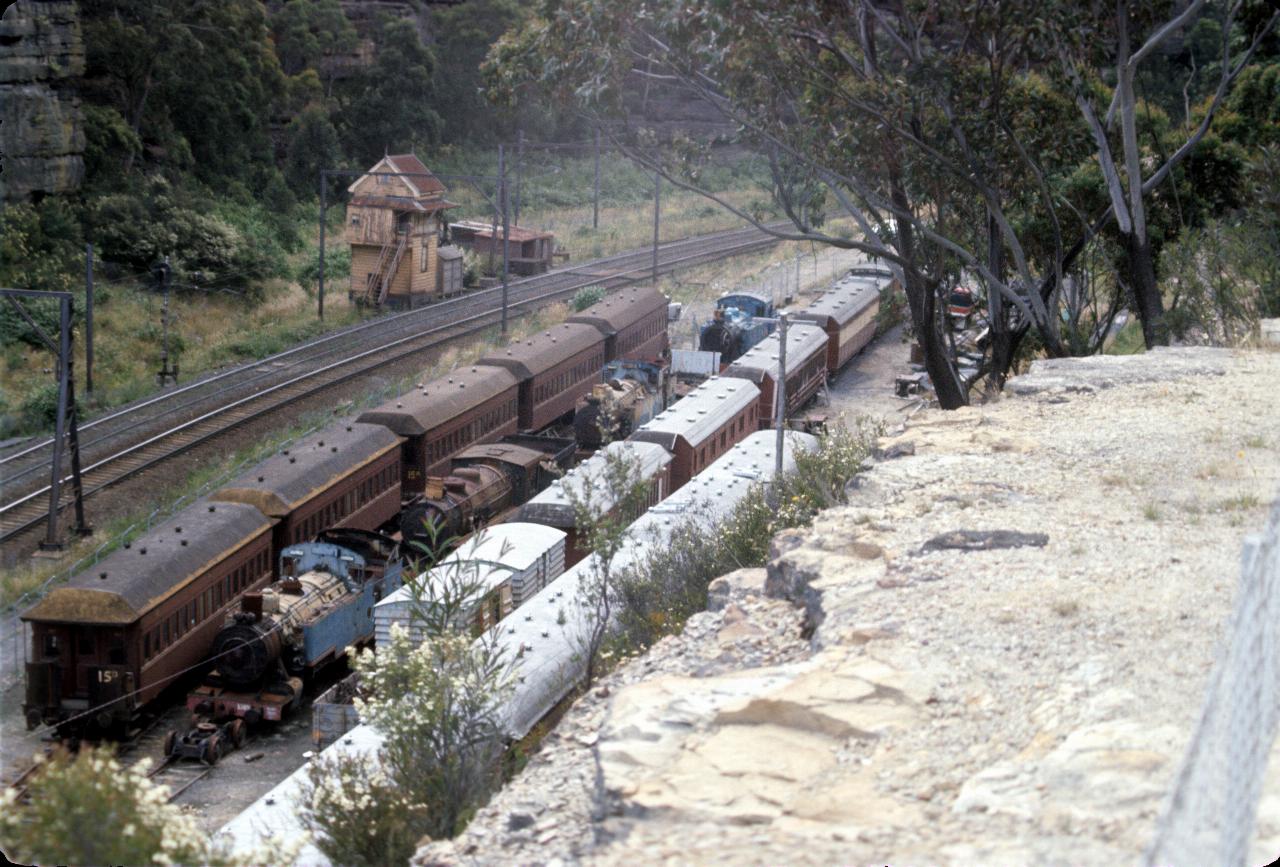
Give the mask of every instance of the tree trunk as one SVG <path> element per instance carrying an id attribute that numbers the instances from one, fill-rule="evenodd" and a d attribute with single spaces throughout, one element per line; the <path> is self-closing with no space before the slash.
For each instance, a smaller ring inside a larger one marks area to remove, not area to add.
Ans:
<path id="1" fill-rule="evenodd" d="M 903 269 L 904 289 L 910 309 L 913 329 L 923 351 L 925 367 L 942 409 L 955 409 L 968 404 L 967 393 L 957 375 L 937 314 L 935 284 L 921 279 L 918 271 L 913 228 L 909 222 L 900 219 L 896 221 L 898 252 L 911 267 Z M 895 167 L 889 169 L 891 195 L 894 206 L 904 213 L 910 212 L 910 204 Z"/>
<path id="2" fill-rule="evenodd" d="M 1153 259 L 1149 241 L 1135 232 L 1126 237 L 1128 276 L 1142 327 L 1145 345 L 1149 349 L 1159 345 L 1169 345 L 1168 329 L 1164 319 L 1163 301 L 1156 280 Z"/>

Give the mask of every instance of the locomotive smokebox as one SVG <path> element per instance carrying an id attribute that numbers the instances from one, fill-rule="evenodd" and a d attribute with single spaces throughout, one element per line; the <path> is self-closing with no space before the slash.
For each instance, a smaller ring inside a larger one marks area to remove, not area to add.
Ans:
<path id="1" fill-rule="evenodd" d="M 234 623 L 223 628 L 214 639 L 211 654 L 220 675 L 230 687 L 240 689 L 250 688 L 266 674 L 279 657 L 281 648 L 280 631 L 271 624 L 259 621 L 255 623 Z"/>

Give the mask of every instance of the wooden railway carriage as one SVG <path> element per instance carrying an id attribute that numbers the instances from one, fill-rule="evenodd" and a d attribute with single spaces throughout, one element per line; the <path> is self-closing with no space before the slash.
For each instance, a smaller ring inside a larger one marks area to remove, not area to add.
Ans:
<path id="1" fill-rule="evenodd" d="M 479 366 L 499 367 L 510 371 L 519 381 L 518 417 L 520 430 L 537 431 L 550 425 L 574 410 L 577 400 L 590 392 L 592 385 L 600 380 L 601 372 L 606 360 L 604 336 L 595 327 L 576 323 L 563 323 L 529 339 L 511 343 L 507 348 L 490 353 L 478 362 Z"/>
<path id="2" fill-rule="evenodd" d="M 676 491 L 742 439 L 755 431 L 761 394 L 759 389 L 749 381 L 734 378 L 712 377 L 681 400 L 640 427 L 628 440 L 657 443 L 673 455 L 671 470 L 671 490 Z"/>
<path id="3" fill-rule="evenodd" d="M 454 457 L 474 444 L 490 442 L 516 432 L 518 424 L 518 380 L 509 370 L 490 366 L 475 366 L 454 371 L 360 415 L 357 422 L 383 426 L 405 440 L 402 453 L 401 482 L 404 495 L 422 493 L 427 477 L 447 475 Z"/>
<path id="4" fill-rule="evenodd" d="M 796 323 L 789 326 L 787 336 L 786 383 L 786 413 L 788 417 L 800 409 L 826 382 L 828 336 L 817 326 L 806 323 Z M 766 338 L 729 366 L 724 375 L 728 378 L 741 378 L 755 383 L 760 389 L 758 428 L 762 430 L 773 426 L 777 413 L 775 385 L 779 376 L 779 335 L 775 333 Z"/>
<path id="5" fill-rule="evenodd" d="M 77 733 L 94 730 L 121 736 L 131 726 L 140 709 L 185 673 L 202 665 L 212 640 L 244 592 L 259 590 L 271 580 L 273 561 L 271 546 L 273 522 L 252 506 L 201 499 L 51 592 L 21 617 L 31 625 L 32 641 L 24 711 L 29 729 L 42 724 L 59 725 L 60 732 Z"/>
<path id="6" fill-rule="evenodd" d="M 828 338 L 827 355 L 828 373 L 835 374 L 874 337 L 881 290 L 893 281 L 888 271 L 857 271 L 843 278 L 836 286 L 793 316 L 794 320 L 811 322 L 823 329 Z"/>
<path id="7" fill-rule="evenodd" d="M 312 539 L 322 530 L 341 527 L 374 531 L 398 515 L 401 499 L 400 438 L 382 426 L 340 420 L 268 458 L 212 495 L 212 499 L 225 502 L 241 502 L 257 507 L 262 514 L 279 520 L 274 532 L 273 558 L 277 558 L 286 546 Z"/>
<path id="8" fill-rule="evenodd" d="M 567 566 L 572 566 L 588 554 L 587 541 L 579 535 L 577 524 L 578 506 L 584 508 L 596 519 L 608 515 L 632 521 L 648 508 L 666 498 L 671 491 L 671 474 L 672 454 L 656 443 L 632 441 L 616 441 L 608 444 L 601 450 L 526 503 L 520 511 L 519 520 L 559 528 L 567 533 L 565 560 Z M 633 514 L 623 515 L 617 501 L 617 493 L 609 482 L 610 471 L 606 456 L 617 458 L 634 467 L 636 480 L 648 483 L 647 501 Z"/>
<path id="9" fill-rule="evenodd" d="M 612 294 L 583 311 L 568 318 L 568 322 L 595 326 L 605 337 L 605 356 L 607 361 L 622 359 L 657 363 L 666 359 L 670 354 L 667 330 L 669 299 L 653 287 L 629 287 Z"/>

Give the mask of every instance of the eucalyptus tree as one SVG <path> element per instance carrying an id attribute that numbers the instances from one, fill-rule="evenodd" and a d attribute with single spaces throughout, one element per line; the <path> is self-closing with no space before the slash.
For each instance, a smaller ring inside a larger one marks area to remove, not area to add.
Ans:
<path id="1" fill-rule="evenodd" d="M 1119 212 L 1116 197 L 1101 212 L 1085 210 L 1094 192 L 1072 184 L 1084 162 L 1100 159 L 1109 190 L 1115 188 L 1107 158 L 1117 147 L 1107 123 L 1119 118 L 1122 139 L 1137 115 L 1131 87 L 1107 88 L 1101 59 L 1110 45 L 1129 82 L 1141 61 L 1200 12 L 1170 8 L 1168 20 L 1152 19 L 1147 4 L 1117 4 L 1108 18 L 1101 4 L 1045 3 L 1034 0 L 773 3 L 767 0 L 546 0 L 530 22 L 495 45 L 485 68 L 491 94 L 511 99 L 527 87 L 542 87 L 604 124 L 624 114 L 623 95 L 631 81 L 650 80 L 694 94 L 737 126 L 744 141 L 769 156 L 775 197 L 792 226 L 776 229 L 697 185 L 697 170 L 706 148 L 688 140 L 674 150 L 612 124 L 614 142 L 636 161 L 707 197 L 781 238 L 855 249 L 887 261 L 900 270 L 928 371 L 943 407 L 965 404 L 969 387 L 984 373 L 1001 383 L 1025 334 L 1032 330 L 1050 356 L 1095 347 L 1097 342 L 1062 339 L 1063 276 L 1112 218 L 1140 213 L 1144 199 L 1204 137 L 1197 130 L 1130 189 Z M 953 357 L 941 297 L 962 270 L 978 275 L 987 288 L 991 340 L 979 373 L 962 378 Z M 1251 54 L 1226 42 L 1221 84 L 1201 123 L 1207 130 L 1215 107 Z M 1153 280 L 1144 273 L 1138 312 L 1156 336 L 1159 306 L 1149 302 Z M 1091 125 L 1084 108 L 1114 90 L 1114 115 Z M 830 212 L 852 218 L 856 234 L 826 228 Z M 1129 262 L 1141 264 L 1141 241 L 1128 245 Z M 1154 32 L 1129 49 L 1148 19 Z M 1134 174 L 1127 150 L 1125 172 Z"/>

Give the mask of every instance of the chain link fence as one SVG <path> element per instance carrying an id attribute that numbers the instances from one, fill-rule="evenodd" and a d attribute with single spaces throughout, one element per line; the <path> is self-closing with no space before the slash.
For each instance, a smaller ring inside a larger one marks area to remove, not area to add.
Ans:
<path id="1" fill-rule="evenodd" d="M 1246 539 L 1236 602 L 1211 677 L 1201 714 L 1144 863 L 1148 865 L 1169 864 L 1238 866 L 1248 863 L 1258 804 L 1280 716 L 1280 666 L 1276 657 L 1280 610 L 1280 497 L 1273 505 L 1264 532 Z"/>

